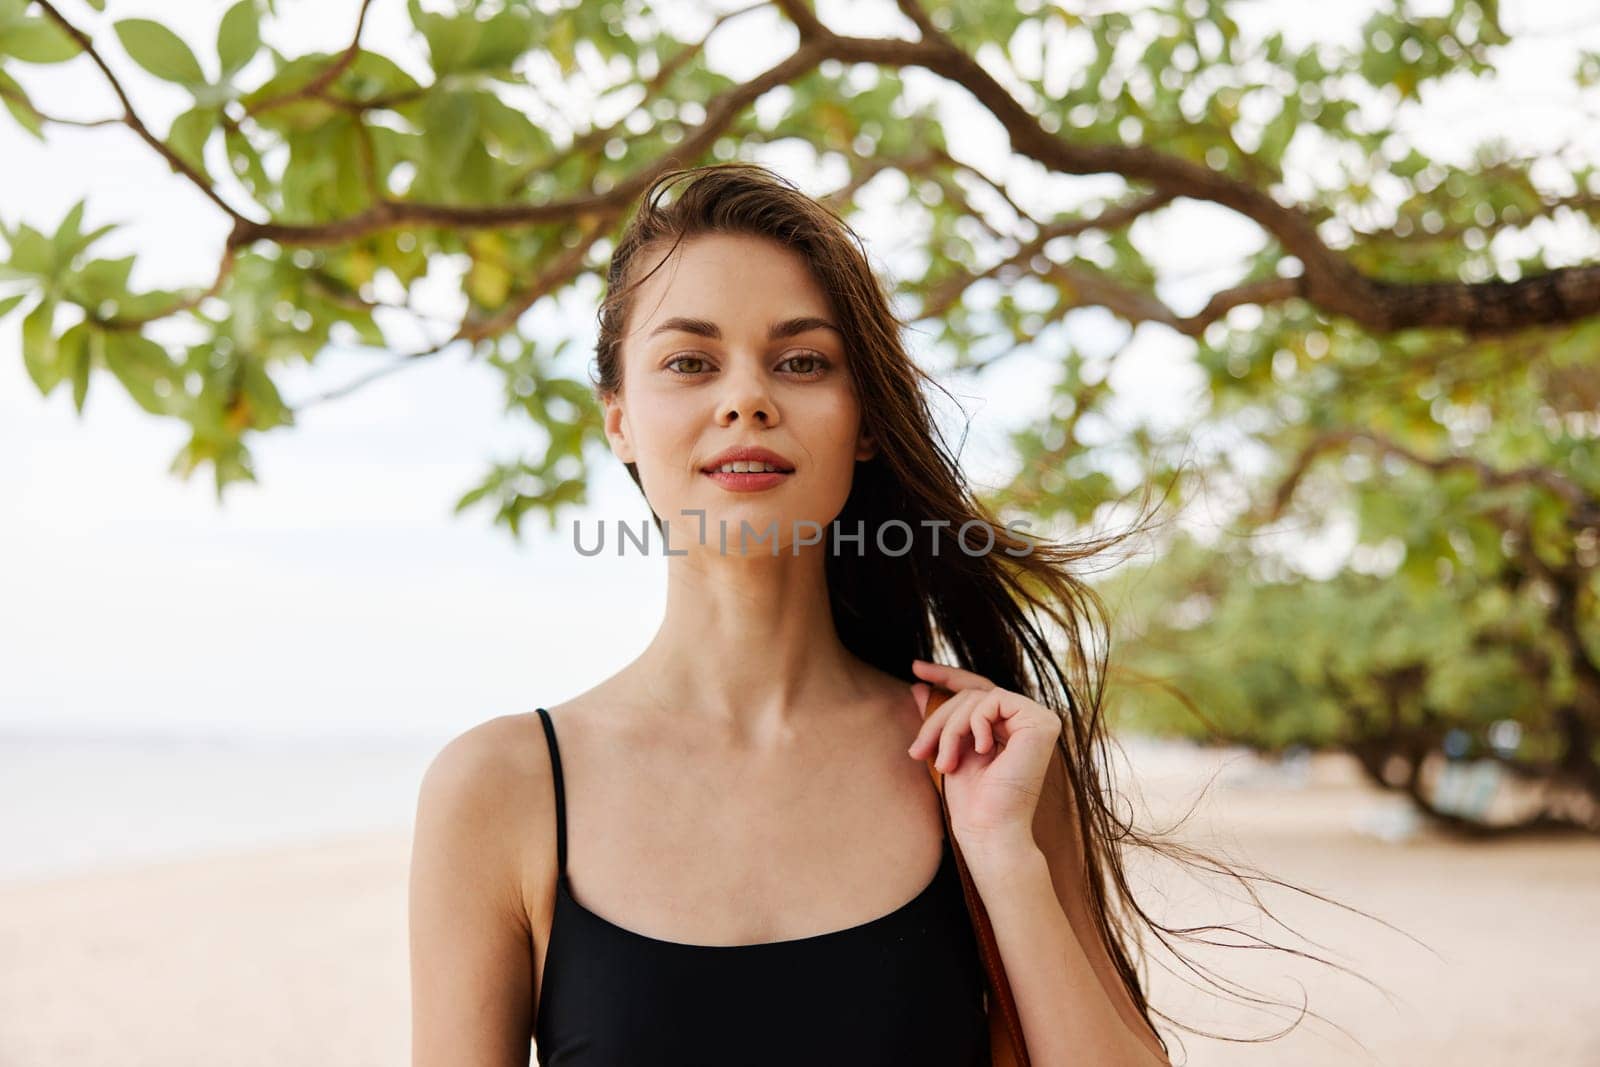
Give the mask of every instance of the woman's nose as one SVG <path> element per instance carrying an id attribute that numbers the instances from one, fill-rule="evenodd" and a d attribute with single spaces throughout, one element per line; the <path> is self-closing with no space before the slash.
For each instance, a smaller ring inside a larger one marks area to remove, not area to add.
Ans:
<path id="1" fill-rule="evenodd" d="M 726 425 L 733 421 L 741 419 L 767 426 L 776 425 L 778 421 L 778 412 L 764 377 L 759 371 L 731 372 L 726 380 L 725 393 L 719 402 L 718 419 L 720 424 Z"/>

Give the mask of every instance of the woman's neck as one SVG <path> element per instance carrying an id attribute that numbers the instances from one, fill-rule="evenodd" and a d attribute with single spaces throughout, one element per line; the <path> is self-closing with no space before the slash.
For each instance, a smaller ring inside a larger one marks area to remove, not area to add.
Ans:
<path id="1" fill-rule="evenodd" d="M 649 687 L 651 702 L 725 736 L 756 742 L 811 725 L 829 709 L 865 699 L 873 693 L 876 673 L 847 651 L 834 626 L 822 555 L 812 548 L 799 554 L 737 556 L 703 552 L 673 558 L 669 566 L 667 605 L 664 620 L 652 641 L 628 670 Z"/>

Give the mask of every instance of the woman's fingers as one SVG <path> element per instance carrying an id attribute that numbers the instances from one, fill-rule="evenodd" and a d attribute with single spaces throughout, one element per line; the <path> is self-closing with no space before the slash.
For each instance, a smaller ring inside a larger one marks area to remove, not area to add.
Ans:
<path id="1" fill-rule="evenodd" d="M 911 756 L 918 758 L 926 758 L 933 750 L 933 741 L 950 713 L 951 706 L 955 699 L 953 695 L 937 690 L 930 690 L 924 705 L 942 699 L 942 703 L 938 704 L 932 711 L 925 712 L 922 725 L 908 751 Z"/>
<path id="2" fill-rule="evenodd" d="M 988 704 L 976 710 L 971 720 L 975 751 L 981 754 L 991 751 L 994 747 L 994 719 L 998 711 Z"/>
<path id="3" fill-rule="evenodd" d="M 963 706 L 958 713 L 954 713 L 945 719 L 939 733 L 935 764 L 936 769 L 947 774 L 954 770 L 959 760 L 959 739 L 967 724 L 967 712 Z M 952 705 L 959 701 L 963 704 L 970 703 L 970 694 L 973 690 L 964 690 L 951 700 Z"/>
<path id="4" fill-rule="evenodd" d="M 958 767 L 963 753 L 962 738 L 972 732 L 973 719 L 983 706 L 992 701 L 994 690 L 966 689 L 957 694 L 949 703 L 960 705 L 945 722 L 940 732 L 938 755 L 934 765 L 943 773 L 950 773 Z"/>
<path id="5" fill-rule="evenodd" d="M 912 669 L 919 677 L 948 689 L 955 691 L 977 688 L 982 689 L 994 688 L 994 683 L 978 674 L 961 668 L 919 659 L 913 659 Z"/>
<path id="6" fill-rule="evenodd" d="M 918 659 L 913 661 L 913 671 L 926 680 L 911 685 L 924 721 L 908 752 L 914 758 L 933 758 L 935 767 L 942 773 L 949 773 L 958 767 L 963 753 L 962 736 L 971 734 L 975 753 L 988 753 L 996 748 L 995 721 L 1000 715 L 998 689 L 983 676 L 960 668 Z M 931 712 L 925 709 L 940 696 L 945 697 Z M 947 697 L 938 690 L 954 691 Z"/>

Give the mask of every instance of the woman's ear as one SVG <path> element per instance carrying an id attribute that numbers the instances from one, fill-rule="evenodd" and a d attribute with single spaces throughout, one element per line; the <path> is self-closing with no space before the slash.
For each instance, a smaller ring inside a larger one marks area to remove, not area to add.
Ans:
<path id="1" fill-rule="evenodd" d="M 858 436 L 855 458 L 858 462 L 872 459 L 877 453 L 877 446 L 876 439 L 869 433 L 863 430 Z"/>
<path id="2" fill-rule="evenodd" d="M 616 393 L 608 393 L 601 398 L 604 411 L 603 427 L 613 453 L 624 463 L 636 462 L 633 446 L 628 431 L 626 414 L 621 396 Z"/>

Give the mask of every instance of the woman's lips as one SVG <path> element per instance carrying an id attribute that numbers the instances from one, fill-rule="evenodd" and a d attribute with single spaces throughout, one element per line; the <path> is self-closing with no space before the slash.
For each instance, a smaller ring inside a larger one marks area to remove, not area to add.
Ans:
<path id="1" fill-rule="evenodd" d="M 755 492 L 762 491 L 775 487 L 791 476 L 792 472 L 775 471 L 771 472 L 750 472 L 742 473 L 714 471 L 703 473 L 726 489 L 736 492 Z"/>

